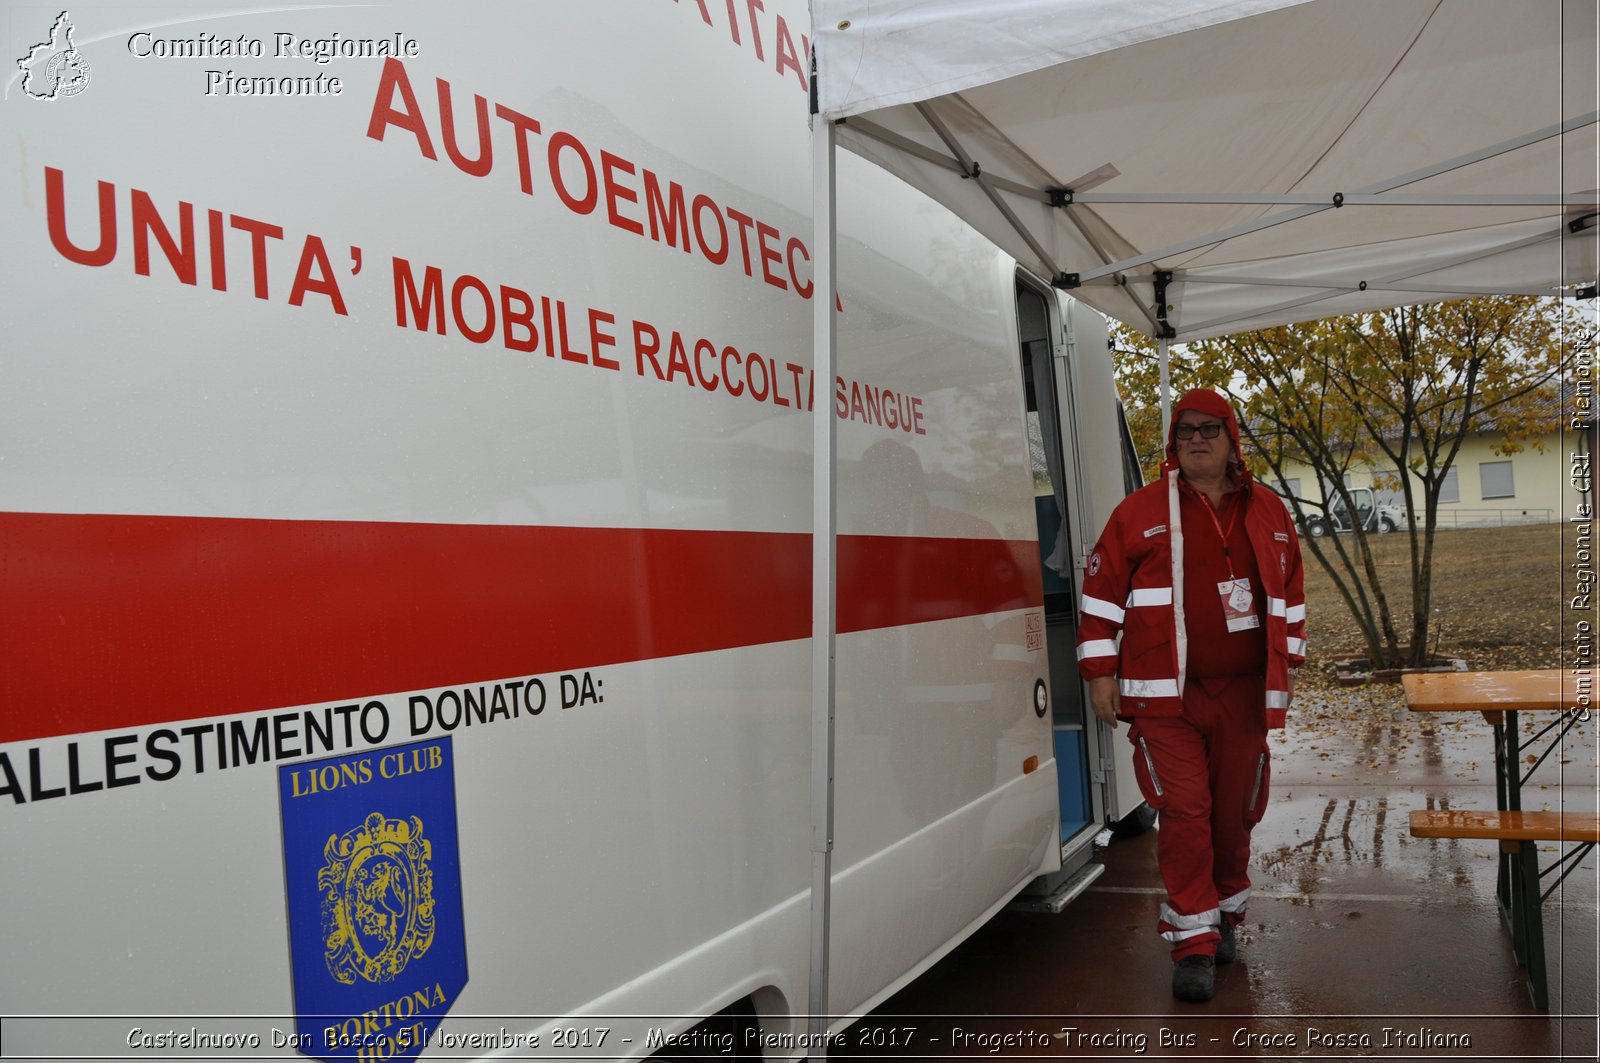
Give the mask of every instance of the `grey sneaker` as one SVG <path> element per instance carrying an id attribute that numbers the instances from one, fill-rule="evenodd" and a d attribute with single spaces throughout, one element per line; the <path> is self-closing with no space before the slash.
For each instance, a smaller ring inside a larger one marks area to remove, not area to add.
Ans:
<path id="1" fill-rule="evenodd" d="M 1224 915 L 1220 931 L 1221 938 L 1215 954 L 1215 963 L 1219 965 L 1233 963 L 1237 956 L 1237 945 L 1234 928 L 1231 922 Z"/>
<path id="2" fill-rule="evenodd" d="M 1172 983 L 1172 992 L 1177 999 L 1189 1002 L 1202 1003 L 1210 1001 L 1214 994 L 1214 958 L 1208 955 L 1192 955 L 1183 958 L 1175 965 Z"/>

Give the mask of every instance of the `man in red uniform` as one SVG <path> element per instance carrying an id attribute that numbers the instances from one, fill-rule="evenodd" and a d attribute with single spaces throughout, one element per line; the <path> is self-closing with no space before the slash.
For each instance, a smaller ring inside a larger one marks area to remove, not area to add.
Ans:
<path id="1" fill-rule="evenodd" d="M 1269 791 L 1268 729 L 1283 727 L 1292 692 L 1292 671 L 1305 660 L 1305 609 L 1300 552 L 1292 518 L 1279 498 L 1255 484 L 1240 455 L 1238 418 L 1226 400 L 1209 390 L 1188 391 L 1175 406 L 1162 478 L 1129 496 L 1114 511 L 1086 566 L 1078 642 L 1079 671 L 1089 682 L 1093 711 L 1113 729 L 1118 719 L 1129 721 L 1136 771 L 1143 797 L 1159 814 L 1158 860 L 1167 892 L 1157 930 L 1172 946 L 1174 995 L 1186 1001 L 1207 1002 L 1214 992 L 1214 965 L 1235 959 L 1234 927 L 1243 920 L 1251 887 L 1247 871 L 1251 831 L 1263 814 Z"/>

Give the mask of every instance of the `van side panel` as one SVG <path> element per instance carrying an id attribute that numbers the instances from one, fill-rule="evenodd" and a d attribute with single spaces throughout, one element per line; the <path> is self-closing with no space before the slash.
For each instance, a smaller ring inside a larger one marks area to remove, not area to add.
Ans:
<path id="1" fill-rule="evenodd" d="M 360 946 L 401 966 L 385 983 L 358 964 L 344 972 L 387 1005 L 434 989 L 415 972 L 454 956 L 441 1034 L 505 1027 L 544 1037 L 575 1019 L 614 1028 L 598 1056 L 644 1054 L 657 1037 L 754 993 L 769 1029 L 802 1030 L 808 1004 L 811 416 L 840 418 L 839 758 L 832 1014 L 854 1014 L 936 958 L 1055 857 L 1054 764 L 1033 691 L 1044 672 L 1038 571 L 1007 259 L 948 214 L 865 162 L 841 158 L 840 376 L 811 381 L 811 198 L 804 72 L 806 4 L 772 0 L 730 19 L 725 4 L 640 2 L 380 6 L 258 12 L 229 7 L 74 9 L 79 91 L 36 100 L 14 76 L 0 119 L 17 164 L 0 168 L 8 334 L 0 369 L 0 894 L 8 899 L 0 997 L 15 1015 L 258 1016 L 194 1021 L 200 1029 L 289 1031 L 315 994 L 338 991 L 338 936 L 296 913 L 297 896 L 340 906 L 359 877 L 338 846 L 429 838 L 438 920 L 429 945 L 388 941 L 369 896 Z M 7 1051 L 92 1056 L 138 1053 L 123 1024 L 36 1019 L 7 1024 Z M 65 43 L 52 10 L 21 8 L 9 18 L 11 55 Z M 389 55 L 280 56 L 280 33 L 301 41 L 386 41 Z M 214 54 L 222 40 L 260 43 L 263 55 Z M 425 886 L 397 894 L 414 922 Z"/>

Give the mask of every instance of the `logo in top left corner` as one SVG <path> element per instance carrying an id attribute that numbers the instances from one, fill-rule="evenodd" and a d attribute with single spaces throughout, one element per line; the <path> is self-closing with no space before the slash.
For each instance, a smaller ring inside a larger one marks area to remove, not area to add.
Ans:
<path id="1" fill-rule="evenodd" d="M 48 40 L 32 45 L 16 63 L 22 74 L 21 86 L 25 94 L 33 99 L 49 101 L 78 95 L 87 89 L 92 76 L 89 63 L 73 42 L 74 27 L 68 11 L 63 10 L 51 26 Z"/>

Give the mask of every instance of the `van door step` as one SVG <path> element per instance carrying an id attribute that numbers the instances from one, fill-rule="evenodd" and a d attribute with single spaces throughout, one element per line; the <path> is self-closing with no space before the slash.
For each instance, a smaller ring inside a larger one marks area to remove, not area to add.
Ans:
<path id="1" fill-rule="evenodd" d="M 1088 886 L 1104 872 L 1105 865 L 1092 861 L 1085 864 L 1068 877 L 1047 895 L 1039 896 L 1020 895 L 1006 906 L 1007 910 L 1058 913 L 1081 894 Z"/>

